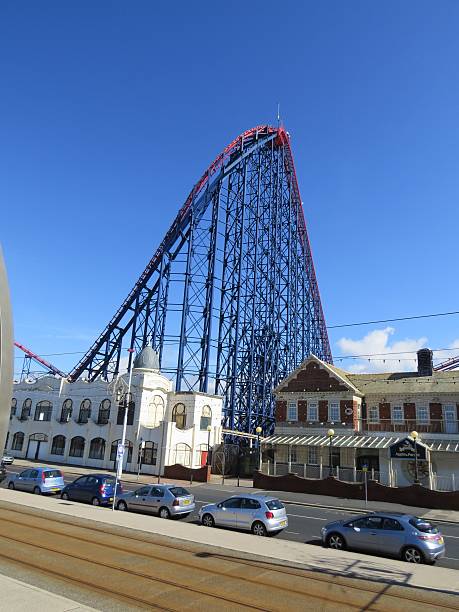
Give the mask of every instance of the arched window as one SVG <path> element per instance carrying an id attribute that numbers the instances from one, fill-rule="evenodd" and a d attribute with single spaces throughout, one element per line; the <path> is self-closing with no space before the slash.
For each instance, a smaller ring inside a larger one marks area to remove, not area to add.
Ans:
<path id="1" fill-rule="evenodd" d="M 47 400 L 43 400 L 39 402 L 36 405 L 34 421 L 50 421 L 52 412 L 52 403 Z"/>
<path id="2" fill-rule="evenodd" d="M 12 398 L 11 403 L 10 420 L 16 415 L 17 405 L 17 400 L 16 398 Z"/>
<path id="3" fill-rule="evenodd" d="M 207 430 L 207 427 L 211 425 L 212 417 L 212 412 L 210 406 L 206 405 L 202 407 L 202 415 L 200 421 L 200 429 L 203 430 Z"/>
<path id="4" fill-rule="evenodd" d="M 116 461 L 117 459 L 117 450 L 118 444 L 122 443 L 121 442 L 121 439 L 112 442 L 110 454 L 110 461 Z M 125 440 L 125 448 L 127 448 L 127 463 L 130 463 L 132 460 L 133 445 L 132 444 L 129 440 Z"/>
<path id="5" fill-rule="evenodd" d="M 55 435 L 52 441 L 51 453 L 49 454 L 56 455 L 64 455 L 64 452 L 66 440 L 65 436 L 61 435 Z"/>
<path id="6" fill-rule="evenodd" d="M 61 415 L 59 420 L 61 423 L 65 423 L 69 422 L 72 416 L 73 407 L 73 403 L 71 399 L 67 398 L 63 403 L 61 411 Z"/>
<path id="7" fill-rule="evenodd" d="M 26 398 L 28 399 L 25 399 L 22 406 L 20 420 L 26 420 L 30 417 L 32 404 L 32 399 L 30 398 Z"/>
<path id="8" fill-rule="evenodd" d="M 110 417 L 110 413 L 111 403 L 110 399 L 105 399 L 100 402 L 98 415 L 97 424 L 102 425 L 108 424 Z"/>
<path id="9" fill-rule="evenodd" d="M 159 395 L 155 395 L 149 403 L 147 420 L 148 426 L 153 427 L 158 426 L 160 422 L 164 419 L 165 406 L 163 397 Z"/>
<path id="10" fill-rule="evenodd" d="M 91 415 L 91 400 L 86 398 L 81 402 L 80 407 L 79 415 L 78 419 L 78 423 L 83 424 L 88 423 L 88 421 Z"/>
<path id="11" fill-rule="evenodd" d="M 182 465 L 186 467 L 191 467 L 191 447 L 184 443 L 178 443 L 175 448 L 175 463 Z"/>
<path id="12" fill-rule="evenodd" d="M 82 436 L 77 436 L 71 439 L 70 447 L 69 456 L 74 457 L 79 457 L 79 458 L 83 457 L 85 445 L 85 440 Z"/>
<path id="13" fill-rule="evenodd" d="M 21 451 L 23 447 L 24 439 L 24 433 L 22 432 L 16 432 L 13 437 L 12 445 L 11 450 Z"/>
<path id="14" fill-rule="evenodd" d="M 186 425 L 186 409 L 184 404 L 179 403 L 174 406 L 172 414 L 172 422 L 175 422 L 177 429 L 185 429 Z"/>
<path id="15" fill-rule="evenodd" d="M 104 460 L 105 450 L 105 446 L 106 444 L 103 438 L 98 437 L 91 440 L 89 454 L 89 458 L 100 460 Z"/>
<path id="16" fill-rule="evenodd" d="M 135 407 L 135 403 L 132 399 L 132 394 L 127 395 L 123 396 L 118 405 L 117 425 L 123 425 L 124 421 L 124 416 L 126 407 L 128 411 L 127 418 L 127 425 L 133 425 L 134 419 Z"/>
<path id="17" fill-rule="evenodd" d="M 8 447 L 9 435 L 10 435 L 9 430 L 7 433 L 5 445 L 5 449 L 9 448 Z"/>
<path id="18" fill-rule="evenodd" d="M 146 441 L 143 448 L 142 455 L 142 464 L 149 465 L 156 465 L 157 459 L 157 455 L 158 445 L 155 443 L 150 441 Z M 140 447 L 139 449 L 139 455 L 140 453 Z"/>

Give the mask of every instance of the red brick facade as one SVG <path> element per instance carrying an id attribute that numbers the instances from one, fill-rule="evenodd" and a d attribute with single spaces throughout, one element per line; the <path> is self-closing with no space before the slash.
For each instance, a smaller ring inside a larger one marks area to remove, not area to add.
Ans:
<path id="1" fill-rule="evenodd" d="M 429 404 L 430 412 L 430 419 L 433 420 L 441 420 L 442 418 L 442 407 L 441 403 L 431 403 Z"/>
<path id="2" fill-rule="evenodd" d="M 415 403 L 405 403 L 403 404 L 404 410 L 404 418 L 407 420 L 415 420 L 416 418 L 416 414 Z"/>
<path id="3" fill-rule="evenodd" d="M 382 421 L 391 419 L 391 408 L 390 403 L 380 403 L 379 406 L 379 417 Z"/>
<path id="4" fill-rule="evenodd" d="M 325 369 L 320 368 L 318 364 L 314 362 L 310 362 L 305 368 L 299 371 L 297 375 L 278 391 L 283 392 L 321 392 L 344 391 L 348 391 L 348 388 L 336 378 L 331 376 Z"/>
<path id="5" fill-rule="evenodd" d="M 307 420 L 307 401 L 303 401 L 302 400 L 298 401 L 298 421 L 302 422 L 306 422 Z"/>
<path id="6" fill-rule="evenodd" d="M 354 412 L 356 412 L 356 406 L 354 409 L 354 404 L 353 400 L 340 400 L 340 417 L 342 423 L 351 424 L 354 422 Z M 349 414 L 346 413 L 349 412 Z"/>
<path id="7" fill-rule="evenodd" d="M 320 400 L 319 403 L 319 421 L 322 422 L 327 422 L 328 420 L 328 400 Z"/>

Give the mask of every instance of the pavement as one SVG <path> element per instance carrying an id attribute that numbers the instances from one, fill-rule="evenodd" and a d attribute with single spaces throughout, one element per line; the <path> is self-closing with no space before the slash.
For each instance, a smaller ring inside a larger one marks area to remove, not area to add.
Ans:
<path id="1" fill-rule="evenodd" d="M 80 612 L 89 611 L 94 609 L 67 598 L 4 575 L 0 574 L 1 609 L 11 612 L 21 612 L 32 609 L 39 610 L 45 610 L 48 612 Z"/>
<path id="2" fill-rule="evenodd" d="M 145 534 L 144 539 L 152 535 L 165 537 L 172 547 L 174 540 L 189 544 L 193 543 L 216 548 L 215 556 L 224 549 L 228 555 L 236 553 L 240 557 L 257 559 L 286 568 L 300 568 L 339 580 L 345 577 L 368 581 L 379 585 L 383 583 L 420 589 L 425 593 L 452 594 L 456 603 L 451 609 L 459 609 L 459 583 L 457 571 L 447 568 L 408 564 L 394 559 L 388 559 L 344 551 L 337 551 L 315 546 L 307 546 L 302 543 L 274 538 L 258 538 L 248 534 L 222 529 L 211 529 L 181 521 L 166 521 L 153 516 L 112 511 L 106 508 L 96 507 L 43 496 L 36 496 L 6 489 L 0 489 L 0 507 L 36 516 L 56 517 L 55 520 L 71 519 L 73 524 L 96 525 L 106 533 L 115 532 L 118 528 Z M 46 609 L 36 606 L 33 592 L 22 588 L 23 606 L 17 610 L 25 610 L 33 604 L 33 609 Z M 22 587 L 7 581 L 7 592 Z"/>

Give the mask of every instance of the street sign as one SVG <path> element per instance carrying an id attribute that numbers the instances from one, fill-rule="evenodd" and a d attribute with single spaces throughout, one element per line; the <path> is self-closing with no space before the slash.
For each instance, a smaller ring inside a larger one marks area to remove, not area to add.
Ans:
<path id="1" fill-rule="evenodd" d="M 426 448 L 423 444 L 417 443 L 412 439 L 407 437 L 395 443 L 389 447 L 390 451 L 390 457 L 397 459 L 414 460 L 417 454 L 417 458 L 419 460 L 426 460 L 427 456 L 426 452 Z M 417 451 L 415 454 L 415 444 Z"/>
<path id="2" fill-rule="evenodd" d="M 118 444 L 117 449 L 117 455 L 118 459 L 120 459 L 124 456 L 125 450 L 125 446 L 122 444 Z"/>

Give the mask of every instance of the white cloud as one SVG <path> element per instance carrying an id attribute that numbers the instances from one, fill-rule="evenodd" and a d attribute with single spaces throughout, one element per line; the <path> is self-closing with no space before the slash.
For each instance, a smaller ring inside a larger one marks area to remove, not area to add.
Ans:
<path id="1" fill-rule="evenodd" d="M 395 328 L 387 327 L 383 329 L 371 331 L 362 338 L 358 340 L 343 337 L 336 343 L 340 350 L 340 354 L 349 356 L 364 355 L 368 357 L 350 359 L 336 360 L 336 364 L 344 369 L 354 373 L 375 372 L 415 371 L 417 367 L 417 361 L 416 352 L 427 345 L 427 337 L 412 339 L 408 338 L 390 343 L 391 336 L 395 333 Z"/>

